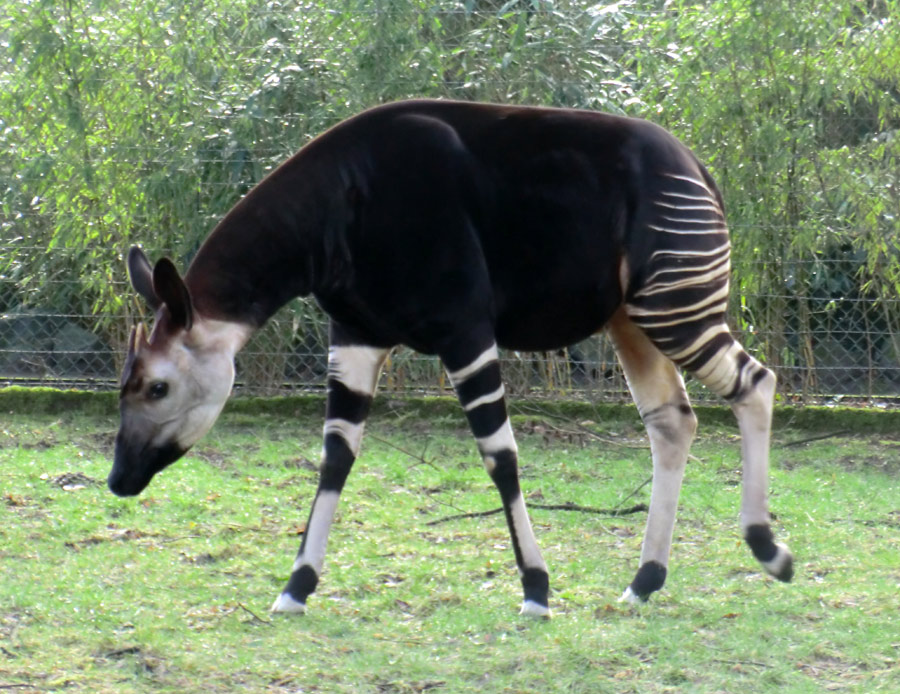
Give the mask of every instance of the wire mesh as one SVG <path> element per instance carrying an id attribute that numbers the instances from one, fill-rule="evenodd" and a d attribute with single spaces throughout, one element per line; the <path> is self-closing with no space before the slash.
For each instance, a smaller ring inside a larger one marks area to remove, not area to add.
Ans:
<path id="1" fill-rule="evenodd" d="M 780 392 L 787 402 L 810 403 L 845 400 L 892 404 L 900 390 L 900 335 L 889 317 L 900 313 L 899 299 L 838 298 L 827 296 L 768 295 L 749 299 L 784 302 L 792 308 L 776 325 L 756 324 L 734 329 L 739 340 L 777 372 Z M 16 305 L 7 307 L 0 317 L 0 383 L 107 389 L 114 389 L 124 353 L 124 341 L 133 318 L 127 316 L 61 313 L 49 308 Z M 280 312 L 252 338 L 237 358 L 237 393 L 267 395 L 319 390 L 324 387 L 327 361 L 327 318 L 311 300 L 297 300 Z M 511 397 L 575 398 L 593 401 L 617 401 L 627 397 L 627 387 L 611 346 L 602 334 L 555 352 L 531 353 L 502 352 L 504 378 Z M 397 395 L 453 393 L 438 359 L 398 347 L 387 362 L 379 390 Z M 708 400 L 713 396 L 688 378 L 689 391 L 696 400 Z"/>
<path id="2" fill-rule="evenodd" d="M 732 329 L 750 351 L 777 371 L 781 396 L 789 402 L 818 402 L 844 398 L 890 403 L 900 392 L 900 33 L 897 3 L 810 0 L 688 3 L 623 0 L 614 3 L 526 0 L 348 2 L 140 0 L 99 5 L 74 0 L 61 4 L 5 2 L 0 17 L 0 243 L 0 382 L 115 389 L 129 324 L 144 314 L 126 283 L 122 255 L 134 242 L 185 267 L 217 220 L 258 180 L 315 135 L 356 111 L 389 100 L 421 96 L 587 108 L 649 118 L 671 129 L 708 163 L 725 196 L 733 243 Z M 238 392 L 279 393 L 323 387 L 328 323 L 313 301 L 297 299 L 261 330 L 238 357 Z M 603 400 L 625 398 L 627 389 L 610 346 L 601 335 L 549 354 L 502 354 L 508 390 L 515 395 Z M 401 349 L 393 353 L 380 387 L 391 393 L 450 392 L 436 360 Z M 694 397 L 709 397 L 689 382 Z"/>

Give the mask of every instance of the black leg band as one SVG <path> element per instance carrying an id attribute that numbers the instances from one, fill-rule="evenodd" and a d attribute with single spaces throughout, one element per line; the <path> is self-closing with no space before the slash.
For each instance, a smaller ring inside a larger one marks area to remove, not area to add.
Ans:
<path id="1" fill-rule="evenodd" d="M 642 601 L 646 601 L 652 593 L 662 588 L 666 580 L 667 570 L 661 563 L 651 560 L 641 566 L 630 586 L 632 593 Z"/>

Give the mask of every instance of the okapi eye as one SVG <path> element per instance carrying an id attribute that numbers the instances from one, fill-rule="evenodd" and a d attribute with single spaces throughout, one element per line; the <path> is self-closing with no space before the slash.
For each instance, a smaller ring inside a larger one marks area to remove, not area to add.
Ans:
<path id="1" fill-rule="evenodd" d="M 167 382 L 159 381 L 151 384 L 147 391 L 147 397 L 152 400 L 156 400 L 164 398 L 168 394 L 169 386 Z"/>

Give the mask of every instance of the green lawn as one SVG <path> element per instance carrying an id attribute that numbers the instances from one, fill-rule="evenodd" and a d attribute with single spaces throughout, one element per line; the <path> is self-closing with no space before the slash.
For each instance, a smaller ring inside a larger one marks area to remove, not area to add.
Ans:
<path id="1" fill-rule="evenodd" d="M 540 622 L 518 616 L 520 588 L 502 514 L 430 524 L 448 516 L 498 507 L 498 498 L 456 413 L 424 418 L 402 408 L 373 417 L 359 462 L 347 485 L 332 535 L 325 573 L 304 617 L 272 615 L 267 610 L 287 579 L 315 488 L 322 418 L 229 411 L 193 453 L 160 475 L 137 499 L 115 499 L 105 487 L 116 423 L 112 415 L 4 415 L 0 428 L 0 689 L 16 692 L 171 693 L 264 692 L 442 693 L 469 692 L 899 692 L 900 684 L 900 436 L 848 435 L 785 446 L 818 433 L 779 426 L 773 451 L 772 508 L 779 537 L 789 543 L 797 560 L 795 581 L 785 586 L 764 576 L 741 541 L 737 519 L 740 494 L 739 445 L 734 428 L 703 421 L 684 485 L 668 582 L 662 592 L 637 609 L 616 602 L 637 566 L 645 513 L 619 517 L 534 508 L 531 515 L 551 573 L 553 620 Z M 649 456 L 632 412 L 594 422 L 545 417 L 530 411 L 516 417 L 524 489 L 532 502 L 609 508 L 649 500 Z"/>

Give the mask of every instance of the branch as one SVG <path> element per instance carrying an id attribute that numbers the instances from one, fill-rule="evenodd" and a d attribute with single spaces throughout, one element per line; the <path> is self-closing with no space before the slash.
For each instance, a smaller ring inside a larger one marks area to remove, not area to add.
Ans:
<path id="1" fill-rule="evenodd" d="M 622 516 L 642 512 L 646 512 L 648 508 L 647 504 L 641 503 L 623 509 L 619 507 L 608 509 L 580 506 L 571 502 L 567 502 L 562 504 L 542 504 L 532 503 L 528 504 L 529 507 L 547 510 L 565 510 L 602 515 L 615 516 Z"/>
<path id="2" fill-rule="evenodd" d="M 628 443 L 605 437 L 588 427 L 567 417 L 544 411 L 538 408 L 519 405 L 517 409 L 521 411 L 539 416 L 557 420 L 575 427 L 579 431 L 575 432 L 569 431 L 548 424 L 554 431 L 565 434 L 582 433 L 604 443 L 632 449 L 645 450 L 648 448 L 648 444 L 640 444 Z"/>
<path id="3" fill-rule="evenodd" d="M 606 509 L 582 506 L 569 502 L 561 504 L 547 504 L 529 503 L 528 507 L 546 510 L 560 510 L 611 516 L 621 516 L 648 511 L 647 505 L 642 503 L 623 509 L 618 508 Z M 457 514 L 433 520 L 426 523 L 427 526 L 433 526 L 459 519 L 487 517 L 503 512 L 503 508 L 497 508 L 486 511 Z"/>
<path id="4" fill-rule="evenodd" d="M 479 512 L 460 513 L 430 521 L 425 524 L 428 526 L 433 526 L 447 522 L 460 519 L 485 517 L 497 514 L 503 512 L 503 507 L 491 510 Z"/>
<path id="5" fill-rule="evenodd" d="M 817 441 L 834 437 L 843 436 L 852 433 L 848 430 L 840 430 L 830 433 L 822 434 L 794 441 L 792 441 L 780 444 L 781 448 L 793 447 L 802 445 L 806 443 Z"/>
<path id="6" fill-rule="evenodd" d="M 370 433 L 367 433 L 367 438 L 374 440 L 403 453 L 417 461 L 416 465 L 427 465 L 437 470 L 441 469 L 432 461 L 425 458 L 424 453 L 428 445 L 427 439 L 422 455 L 417 455 L 387 440 L 381 438 Z"/>
<path id="7" fill-rule="evenodd" d="M 238 607 L 251 616 L 255 620 L 260 623 L 272 626 L 273 623 L 271 621 L 264 619 L 260 617 L 242 603 L 237 603 Z"/>

